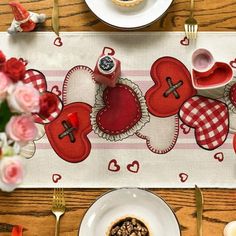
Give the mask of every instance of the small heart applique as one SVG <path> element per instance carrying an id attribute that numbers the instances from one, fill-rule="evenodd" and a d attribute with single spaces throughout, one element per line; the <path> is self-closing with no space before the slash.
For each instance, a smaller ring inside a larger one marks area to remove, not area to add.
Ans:
<path id="1" fill-rule="evenodd" d="M 236 69 L 236 58 L 232 61 L 230 61 L 230 66 L 235 69 Z"/>
<path id="2" fill-rule="evenodd" d="M 188 178 L 188 174 L 184 173 L 180 173 L 179 175 L 180 181 L 184 183 L 185 182 L 186 182 Z"/>
<path id="3" fill-rule="evenodd" d="M 58 47 L 64 46 L 63 45 L 63 43 L 60 37 L 57 37 L 54 41 L 54 45 Z"/>
<path id="4" fill-rule="evenodd" d="M 61 91 L 57 85 L 56 85 L 52 87 L 51 92 L 58 96 L 61 96 L 62 92 Z"/>
<path id="5" fill-rule="evenodd" d="M 114 172 L 118 172 L 120 170 L 120 166 L 118 164 L 117 160 L 113 159 L 109 162 L 108 166 L 108 170 Z"/>
<path id="6" fill-rule="evenodd" d="M 188 46 L 190 42 L 188 38 L 185 36 L 180 42 L 180 44 L 184 46 Z"/>
<path id="7" fill-rule="evenodd" d="M 52 179 L 54 183 L 58 183 L 58 181 L 62 179 L 62 176 L 59 174 L 53 174 L 52 177 Z"/>
<path id="8" fill-rule="evenodd" d="M 219 152 L 214 155 L 214 159 L 218 160 L 219 162 L 223 162 L 224 158 L 224 154 L 221 152 Z"/>
<path id="9" fill-rule="evenodd" d="M 136 161 L 134 161 L 130 164 L 127 165 L 127 170 L 133 173 L 138 173 L 140 167 L 139 162 L 135 160 Z"/>
<path id="10" fill-rule="evenodd" d="M 191 128 L 186 125 L 182 123 L 180 126 L 180 127 L 182 130 L 184 134 L 188 134 L 191 130 Z"/>

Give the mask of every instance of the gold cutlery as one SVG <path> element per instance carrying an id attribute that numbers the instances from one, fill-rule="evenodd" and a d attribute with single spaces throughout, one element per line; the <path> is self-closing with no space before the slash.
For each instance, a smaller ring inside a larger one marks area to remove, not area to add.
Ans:
<path id="1" fill-rule="evenodd" d="M 188 19 L 186 19 L 185 24 L 185 29 L 186 37 L 189 39 L 196 39 L 197 36 L 198 24 L 195 18 L 194 17 L 194 0 L 191 0 L 190 7 L 190 15 Z"/>
<path id="2" fill-rule="evenodd" d="M 56 219 L 55 232 L 55 236 L 59 236 L 59 232 L 60 218 L 65 212 L 65 205 L 64 192 L 62 188 L 58 188 L 60 189 L 54 189 L 52 205 L 52 213 L 55 215 Z"/>
<path id="3" fill-rule="evenodd" d="M 53 0 L 53 4 L 52 19 L 52 28 L 54 32 L 55 32 L 58 37 L 59 35 L 59 9 L 58 0 Z"/>
<path id="4" fill-rule="evenodd" d="M 195 185 L 195 196 L 196 200 L 197 214 L 197 236 L 201 236 L 203 235 L 202 230 L 202 222 L 203 210 L 203 206 L 204 202 L 203 195 L 200 189 Z"/>

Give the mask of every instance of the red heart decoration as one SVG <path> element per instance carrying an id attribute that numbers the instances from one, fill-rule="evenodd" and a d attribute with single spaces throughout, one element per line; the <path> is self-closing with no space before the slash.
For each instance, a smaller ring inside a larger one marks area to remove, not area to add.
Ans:
<path id="1" fill-rule="evenodd" d="M 151 72 L 151 76 L 155 84 L 147 91 L 145 95 L 149 111 L 155 116 L 161 117 L 165 117 L 177 114 L 180 108 L 184 101 L 196 94 L 196 90 L 192 87 L 191 76 L 189 72 L 185 66 L 178 60 L 174 58 L 170 57 L 164 57 L 159 59 L 152 65 Z"/>
<path id="2" fill-rule="evenodd" d="M 232 61 L 230 61 L 230 64 L 232 68 L 236 69 L 236 58 Z"/>
<path id="3" fill-rule="evenodd" d="M 51 92 L 58 96 L 61 96 L 62 93 L 57 85 L 56 85 L 52 87 Z"/>
<path id="4" fill-rule="evenodd" d="M 221 152 L 219 152 L 214 155 L 214 159 L 218 160 L 219 162 L 223 162 L 224 158 L 224 154 Z"/>
<path id="5" fill-rule="evenodd" d="M 26 71 L 25 76 L 23 80 L 24 83 L 26 84 L 30 84 L 41 93 L 46 91 L 47 89 L 47 84 L 46 79 L 43 73 L 37 70 L 31 69 L 30 69 Z"/>
<path id="6" fill-rule="evenodd" d="M 184 173 L 180 173 L 179 175 L 180 181 L 184 183 L 185 182 L 186 182 L 189 176 L 187 175 L 189 174 Z"/>
<path id="7" fill-rule="evenodd" d="M 104 104 L 105 102 L 105 107 L 98 112 L 96 118 L 97 124 L 102 131 L 109 134 L 115 135 L 119 134 L 124 133 L 133 127 L 141 118 L 141 109 L 139 101 L 135 93 L 130 87 L 123 84 L 117 84 L 117 86 L 113 88 L 109 87 L 106 88 L 103 94 Z"/>
<path id="8" fill-rule="evenodd" d="M 108 170 L 113 172 L 117 172 L 120 171 L 120 167 L 117 162 L 117 160 L 113 159 L 109 162 L 108 166 Z"/>
<path id="9" fill-rule="evenodd" d="M 209 88 L 207 89 L 215 88 L 223 86 L 229 82 L 230 82 L 233 76 L 233 72 L 231 67 L 228 64 L 220 62 L 216 62 L 212 68 L 206 72 L 198 72 L 194 70 L 193 71 L 192 75 L 192 80 L 193 86 L 197 89 L 204 89 Z"/>
<path id="10" fill-rule="evenodd" d="M 54 41 L 54 45 L 58 47 L 64 46 L 63 45 L 63 43 L 60 37 L 57 37 Z"/>
<path id="11" fill-rule="evenodd" d="M 60 174 L 53 174 L 52 177 L 53 182 L 56 183 L 63 178 L 62 177 Z"/>
<path id="12" fill-rule="evenodd" d="M 23 62 L 23 63 L 26 67 L 28 65 L 28 61 L 22 58 L 19 58 L 20 61 Z"/>
<path id="13" fill-rule="evenodd" d="M 51 145 L 54 150 L 57 154 L 59 156 L 64 160 L 73 163 L 81 162 L 87 158 L 91 150 L 91 144 L 87 136 L 92 130 L 90 120 L 91 106 L 85 103 L 81 103 L 72 103 L 64 107 L 61 113 L 58 118 L 53 121 L 45 126 L 46 134 Z M 68 115 L 77 111 L 78 117 L 78 122 L 79 126 L 78 128 L 72 127 L 68 121 Z"/>
<path id="14" fill-rule="evenodd" d="M 60 114 L 63 108 L 63 104 L 60 98 L 55 94 L 51 92 L 43 92 L 45 93 L 41 93 L 41 97 L 42 96 L 46 94 L 51 94 L 49 95 L 53 96 L 53 100 L 56 100 L 57 102 L 57 107 L 56 109 L 50 116 L 46 117 L 42 116 L 42 114 L 40 114 L 40 112 L 33 115 L 34 121 L 35 122 L 41 124 L 47 124 L 51 122 L 57 118 Z M 50 99 L 52 99 L 51 97 Z"/>
<path id="15" fill-rule="evenodd" d="M 190 42 L 188 38 L 185 36 L 180 42 L 180 44 L 184 46 L 188 46 Z"/>
<path id="16" fill-rule="evenodd" d="M 191 130 L 191 128 L 182 123 L 180 126 L 181 130 L 182 129 L 184 134 L 188 134 Z"/>
<path id="17" fill-rule="evenodd" d="M 196 96 L 191 98 L 186 102 L 183 105 L 180 110 L 179 115 L 183 123 L 190 127 L 195 129 L 195 137 L 198 144 L 201 147 L 208 150 L 212 150 L 222 145 L 225 141 L 227 137 L 229 129 L 229 115 L 227 106 L 223 103 L 215 100 L 200 96 Z"/>
<path id="18" fill-rule="evenodd" d="M 130 164 L 127 165 L 127 170 L 133 173 L 138 173 L 140 167 L 139 162 L 135 160 L 136 161 L 134 161 Z"/>

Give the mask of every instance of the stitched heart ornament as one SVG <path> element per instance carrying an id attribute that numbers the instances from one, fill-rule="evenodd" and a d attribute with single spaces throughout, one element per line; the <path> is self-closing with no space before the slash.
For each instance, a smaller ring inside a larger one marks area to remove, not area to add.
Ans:
<path id="1" fill-rule="evenodd" d="M 143 127 L 149 120 L 149 114 L 147 110 L 146 103 L 141 91 L 137 85 L 127 79 L 120 79 L 115 87 L 108 87 L 100 86 L 97 93 L 96 98 L 95 104 L 92 111 L 91 118 L 91 122 L 94 132 L 99 136 L 105 139 L 112 141 L 119 141 L 132 135 Z"/>
<path id="2" fill-rule="evenodd" d="M 196 90 L 194 89 L 192 85 L 190 72 L 188 70 L 180 61 L 174 58 L 170 57 L 163 57 L 154 62 L 151 69 L 151 75 L 152 79 L 155 84 L 147 91 L 145 96 L 149 112 L 158 117 L 166 117 L 174 115 L 178 113 L 179 109 L 183 103 L 188 99 L 196 94 Z"/>
<path id="3" fill-rule="evenodd" d="M 227 137 L 229 130 L 229 115 L 228 110 L 226 104 L 215 100 L 200 96 L 194 96 L 184 103 L 180 109 L 179 116 L 183 123 L 190 127 L 195 129 L 195 137 L 198 145 L 204 149 L 208 150 L 212 150 L 222 145 L 225 141 Z"/>

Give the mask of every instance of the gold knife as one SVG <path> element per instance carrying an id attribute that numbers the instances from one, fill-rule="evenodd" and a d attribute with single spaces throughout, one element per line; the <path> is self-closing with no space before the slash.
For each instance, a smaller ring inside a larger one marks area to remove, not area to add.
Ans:
<path id="1" fill-rule="evenodd" d="M 53 4 L 52 19 L 52 25 L 53 31 L 57 34 L 55 35 L 59 36 L 59 9 L 58 0 L 53 0 Z"/>
<path id="2" fill-rule="evenodd" d="M 199 186 L 195 185 L 195 196 L 196 200 L 197 214 L 197 236 L 201 236 L 203 235 L 202 230 L 202 223 L 203 207 L 204 201 L 202 192 L 201 191 L 198 187 Z"/>

